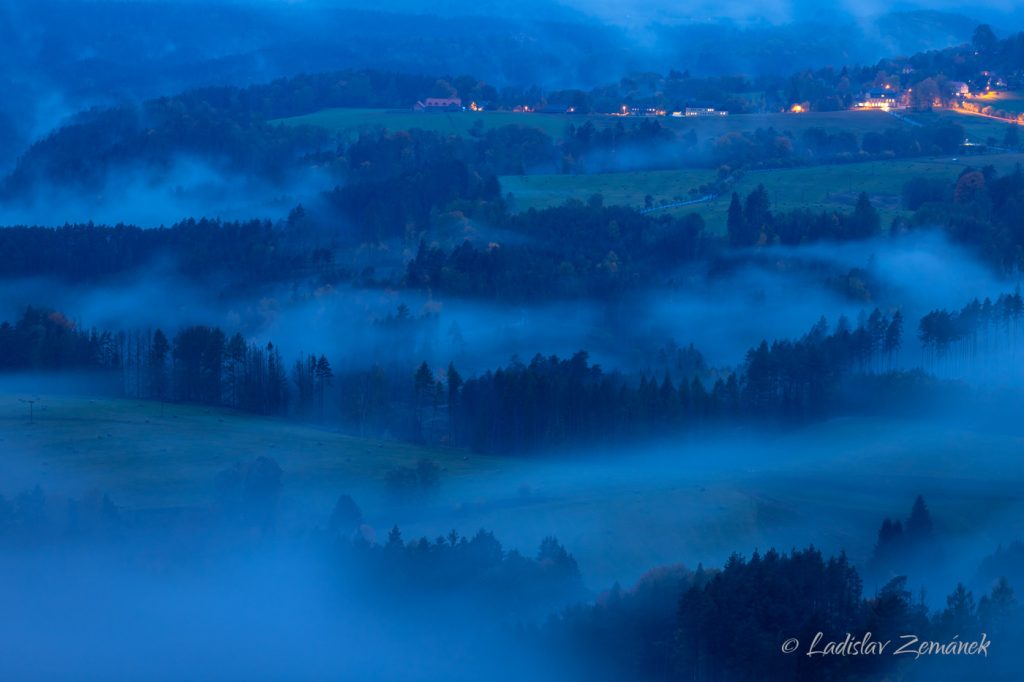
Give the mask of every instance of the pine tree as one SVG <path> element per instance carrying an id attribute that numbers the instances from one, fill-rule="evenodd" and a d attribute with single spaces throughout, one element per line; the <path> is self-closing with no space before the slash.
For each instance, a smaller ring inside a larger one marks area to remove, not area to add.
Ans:
<path id="1" fill-rule="evenodd" d="M 738 193 L 734 192 L 732 196 L 728 211 L 727 228 L 730 244 L 735 247 L 746 246 L 745 224 L 742 205 Z"/>
<path id="2" fill-rule="evenodd" d="M 333 384 L 333 380 L 334 374 L 329 362 L 324 355 L 320 355 L 319 359 L 316 361 L 315 370 L 316 387 L 319 411 L 322 420 L 324 410 L 326 389 Z"/>
<path id="3" fill-rule="evenodd" d="M 297 393 L 297 412 L 301 415 L 308 415 L 311 409 L 316 388 L 316 381 L 315 377 L 316 361 L 314 356 L 305 357 L 301 356 L 296 360 L 292 370 L 292 377 Z"/>
<path id="4" fill-rule="evenodd" d="M 850 218 L 851 229 L 850 227 L 851 237 L 858 238 L 867 238 L 876 235 L 880 230 L 880 217 L 877 211 L 873 206 L 867 193 L 862 191 L 858 197 L 853 213 Z"/>
<path id="5" fill-rule="evenodd" d="M 227 344 L 225 355 L 227 382 L 228 404 L 234 407 L 241 407 L 242 400 L 244 369 L 247 352 L 247 348 L 242 335 L 236 332 Z"/>
<path id="6" fill-rule="evenodd" d="M 1006 577 L 1001 577 L 993 588 L 991 594 L 984 596 L 979 600 L 978 613 L 983 631 L 991 633 L 996 637 L 1007 627 L 1017 608 L 1017 603 L 1013 590 Z"/>
<path id="7" fill-rule="evenodd" d="M 425 360 L 418 368 L 414 377 L 415 429 L 415 434 L 418 440 L 424 438 L 422 410 L 428 398 L 433 395 L 434 379 L 431 371 Z"/>
<path id="8" fill-rule="evenodd" d="M 930 543 L 934 538 L 934 532 L 932 519 L 927 506 L 921 495 L 918 495 L 915 501 L 905 527 L 909 542 L 916 544 Z"/>
<path id="9" fill-rule="evenodd" d="M 972 38 L 972 45 L 980 52 L 984 54 L 990 52 L 997 46 L 999 41 L 992 28 L 989 24 L 979 24 L 975 29 Z"/>
<path id="10" fill-rule="evenodd" d="M 266 346 L 267 356 L 267 372 L 265 407 L 266 412 L 270 414 L 283 414 L 287 411 L 288 397 L 287 378 L 282 359 L 278 350 L 271 342 Z"/>
<path id="11" fill-rule="evenodd" d="M 947 607 L 939 617 L 939 624 L 945 637 L 965 633 L 974 633 L 977 629 L 977 616 L 973 594 L 962 583 L 958 583 L 954 592 L 947 597 Z"/>
<path id="12" fill-rule="evenodd" d="M 363 522 L 363 517 L 362 512 L 352 497 L 347 494 L 342 494 L 338 499 L 332 511 L 329 523 L 330 530 L 334 534 L 346 533 L 358 527 Z"/>
<path id="13" fill-rule="evenodd" d="M 397 525 L 394 525 L 392 529 L 390 530 L 385 548 L 391 550 L 396 550 L 404 548 L 404 544 L 401 533 Z"/>
<path id="14" fill-rule="evenodd" d="M 224 366 L 225 336 L 220 328 L 215 327 L 207 331 L 201 358 L 201 389 L 204 402 L 212 404 L 222 404 L 224 396 L 222 377 L 222 371 Z"/>
<path id="15" fill-rule="evenodd" d="M 889 369 L 892 368 L 894 356 L 901 349 L 903 330 L 903 315 L 898 309 L 894 314 L 885 332 L 883 343 L 883 349 L 886 355 Z"/>
<path id="16" fill-rule="evenodd" d="M 763 233 L 768 233 L 770 229 L 771 217 L 769 196 L 763 185 L 759 184 L 757 188 L 747 196 L 743 212 L 744 218 L 743 245 L 753 245 L 758 243 Z"/>
<path id="17" fill-rule="evenodd" d="M 455 427 L 458 416 L 460 393 L 463 382 L 461 377 L 453 363 L 450 363 L 447 371 L 448 411 L 448 422 L 449 430 L 448 437 L 449 445 L 455 446 L 456 442 L 456 429 Z"/>
<path id="18" fill-rule="evenodd" d="M 162 330 L 157 329 L 154 333 L 147 360 L 149 379 L 149 387 L 150 395 L 162 403 L 166 400 L 168 391 L 168 376 L 167 359 L 170 348 L 170 344 Z"/>

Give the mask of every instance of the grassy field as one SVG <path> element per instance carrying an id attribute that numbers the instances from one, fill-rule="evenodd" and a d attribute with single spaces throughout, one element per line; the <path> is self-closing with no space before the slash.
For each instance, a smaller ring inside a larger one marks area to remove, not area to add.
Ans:
<path id="1" fill-rule="evenodd" d="M 535 126 L 554 138 L 561 137 L 569 124 L 581 125 L 589 120 L 599 127 L 613 126 L 621 122 L 628 124 L 641 120 L 603 115 L 568 115 L 506 112 L 489 112 L 419 113 L 408 110 L 337 108 L 276 121 L 288 125 L 310 125 L 322 127 L 350 138 L 362 131 L 383 128 L 394 131 L 416 128 L 460 135 L 466 135 L 474 124 L 481 123 L 484 129 L 509 125 Z M 665 117 L 656 119 L 669 128 L 684 133 L 692 129 L 702 138 L 716 137 L 731 131 L 749 131 L 772 127 L 779 131 L 792 131 L 795 135 L 810 127 L 821 127 L 831 131 L 847 130 L 858 134 L 906 125 L 885 113 L 876 111 L 841 111 L 800 114 L 754 114 L 709 118 L 681 118 Z"/>
<path id="2" fill-rule="evenodd" d="M 605 586 L 617 579 L 629 584 L 650 567 L 674 562 L 719 564 L 733 551 L 798 546 L 813 542 L 827 552 L 846 548 L 857 561 L 867 557 L 882 517 L 906 514 L 915 494 L 924 493 L 943 532 L 951 538 L 970 537 L 991 550 L 1004 536 L 1006 520 L 1021 508 L 1022 473 L 1003 464 L 1014 459 L 1024 438 L 948 425 L 909 425 L 883 420 L 839 420 L 787 434 L 734 436 L 728 440 L 704 439 L 587 453 L 585 462 L 575 457 L 497 458 L 347 437 L 331 431 L 216 409 L 167 405 L 161 418 L 159 405 L 137 401 L 46 396 L 36 405 L 36 419 L 29 423 L 26 406 L 13 395 L 0 395 L 0 491 L 6 496 L 39 482 L 54 499 L 99 489 L 127 508 L 164 508 L 208 503 L 216 472 L 234 462 L 264 454 L 277 460 L 285 472 L 281 503 L 282 527 L 322 526 L 339 492 L 352 493 L 379 538 L 396 522 L 407 537 L 435 537 L 455 528 L 468 535 L 483 527 L 494 531 L 507 545 L 531 554 L 545 535 L 556 534 L 577 557 L 590 585 Z M 427 455 L 444 468 L 440 490 L 430 499 L 398 504 L 385 495 L 382 477 L 390 466 L 410 464 Z"/>
<path id="3" fill-rule="evenodd" d="M 744 196 L 762 183 L 768 189 L 774 210 L 785 210 L 804 207 L 814 210 L 851 210 L 859 191 L 868 191 L 886 226 L 901 211 L 900 196 L 903 183 L 911 177 L 936 177 L 952 181 L 964 167 L 991 164 L 1001 171 L 1011 170 L 1016 163 L 1024 163 L 1024 154 L 1001 154 L 979 157 L 968 157 L 881 161 L 746 172 L 735 184 L 735 190 Z M 506 176 L 501 179 L 503 192 L 514 195 L 516 210 L 547 207 L 560 204 L 571 198 L 584 200 L 596 193 L 602 194 L 607 204 L 622 204 L 642 208 L 647 194 L 653 197 L 655 205 L 688 198 L 688 190 L 714 179 L 712 170 L 681 170 L 579 175 Z M 667 210 L 681 213 L 698 212 L 704 217 L 709 231 L 723 234 L 730 196 L 724 195 L 707 203 Z"/>
<path id="4" fill-rule="evenodd" d="M 362 132 L 382 128 L 392 131 L 406 130 L 416 128 L 447 134 L 467 135 L 474 124 L 481 123 L 484 129 L 509 125 L 528 125 L 539 128 L 553 137 L 561 137 L 569 123 L 578 120 L 573 117 L 553 114 L 527 114 L 508 112 L 416 112 L 409 110 L 339 108 L 325 110 L 306 115 L 276 121 L 288 125 L 311 125 L 325 128 L 352 139 Z"/>
<path id="5" fill-rule="evenodd" d="M 992 118 L 963 113 L 952 110 L 937 110 L 935 111 L 909 114 L 911 119 L 924 123 L 944 121 L 950 121 L 963 127 L 969 140 L 975 143 L 987 143 L 990 139 L 994 139 L 997 145 L 1002 143 L 1008 127 L 1012 124 Z"/>
<path id="6" fill-rule="evenodd" d="M 986 97 L 972 98 L 969 101 L 982 107 L 991 107 L 996 110 L 1017 113 L 1024 112 L 1024 93 L 1017 91 L 1007 91 L 998 93 L 991 97 Z"/>
<path id="7" fill-rule="evenodd" d="M 971 157 L 888 161 L 747 172 L 734 188 L 743 195 L 762 183 L 769 189 L 774 207 L 783 210 L 798 208 L 845 210 L 851 208 L 860 190 L 869 192 L 886 225 L 901 212 L 900 191 L 906 179 L 916 176 L 932 176 L 952 179 L 964 166 L 989 163 L 1005 169 L 1024 159 L 1022 155 L 985 156 L 984 161 Z M 581 176 L 547 175 L 502 178 L 503 191 L 513 193 L 517 210 L 555 205 L 571 198 L 584 200 L 596 192 L 604 195 L 606 203 L 643 207 L 646 195 L 652 196 L 656 205 L 690 198 L 689 190 L 714 179 L 711 170 L 687 169 L 675 171 L 627 172 Z M 534 126 L 554 137 L 560 137 L 568 125 L 591 121 L 602 127 L 632 120 L 619 117 L 498 112 L 418 113 L 408 110 L 355 109 L 331 109 L 279 121 L 288 125 L 316 125 L 350 137 L 362 131 L 378 128 L 393 130 L 420 128 L 465 136 L 476 123 L 486 128 L 514 124 Z M 843 111 L 793 114 L 782 113 L 732 116 L 721 118 L 659 118 L 660 123 L 682 133 L 693 128 L 701 139 L 713 138 L 730 131 L 748 131 L 770 127 L 796 135 L 810 127 L 850 131 L 859 134 L 908 125 L 882 111 Z M 1001 143 L 1008 124 L 1001 121 L 949 111 L 910 113 L 909 118 L 926 124 L 950 119 L 964 127 L 969 139 L 980 144 L 994 138 Z M 678 213 L 698 211 L 705 219 L 710 232 L 724 232 L 728 195 L 704 204 L 674 209 Z"/>
<path id="8" fill-rule="evenodd" d="M 231 464 L 263 455 L 276 459 L 287 472 L 286 489 L 314 490 L 332 494 L 352 483 L 382 482 L 388 468 L 412 464 L 426 456 L 445 468 L 447 477 L 456 477 L 494 462 L 481 456 L 466 459 L 450 450 L 430 450 L 400 443 L 354 438 L 329 430 L 214 408 L 167 404 L 162 413 L 159 404 L 141 401 L 45 395 L 35 406 L 35 421 L 29 423 L 27 406 L 15 396 L 0 394 L 0 450 L 25 456 L 0 460 L 0 480 L 12 486 L 14 480 L 60 487 L 68 480 L 115 492 L 116 502 L 132 507 L 156 507 L 200 504 L 209 501 L 216 473 Z"/>

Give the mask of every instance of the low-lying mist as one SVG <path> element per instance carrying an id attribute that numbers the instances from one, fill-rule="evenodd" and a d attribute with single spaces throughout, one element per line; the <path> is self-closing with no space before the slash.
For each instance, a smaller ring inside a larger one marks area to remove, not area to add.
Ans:
<path id="1" fill-rule="evenodd" d="M 0 562 L 0 579 L 17 589 L 5 603 L 8 618 L 0 631 L 11 648 L 0 664 L 0 671 L 6 679 L 107 679 L 118 677 L 173 680 L 196 675 L 217 679 L 348 678 L 392 680 L 564 679 L 551 665 L 523 652 L 510 625 L 506 629 L 458 602 L 458 595 L 441 595 L 413 609 L 398 596 L 355 582 L 342 562 L 331 563 L 317 552 L 300 547 L 266 548 L 241 554 L 221 553 L 206 557 L 203 564 L 157 570 L 124 559 L 124 551 L 90 547 L 50 549 L 23 555 L 6 552 Z"/>
<path id="2" fill-rule="evenodd" d="M 160 168 L 121 168 L 110 172 L 103 178 L 101 186 L 91 191 L 47 185 L 39 189 L 31 196 L 20 195 L 0 203 L 0 225 L 125 224 L 148 228 L 170 225 L 189 218 L 204 218 L 237 221 L 256 219 L 282 220 L 297 204 L 314 202 L 321 192 L 337 184 L 327 173 L 310 168 L 294 173 L 286 182 L 275 182 L 226 171 L 203 159 L 181 157 Z"/>
<path id="3" fill-rule="evenodd" d="M 1019 395 L 1002 410 L 936 408 L 924 419 L 837 420 L 791 433 L 753 429 L 610 449 L 552 453 L 526 461 L 473 457 L 472 469 L 443 467 L 436 489 L 400 494 L 375 475 L 327 468 L 311 476 L 315 437 L 336 448 L 335 436 L 310 430 L 255 445 L 241 431 L 217 442 L 202 464 L 192 464 L 187 433 L 216 423 L 213 416 L 171 411 L 159 418 L 155 404 L 135 416 L 123 406 L 52 401 L 30 424 L 20 404 L 0 404 L 0 433 L 5 452 L 5 481 L 25 481 L 38 474 L 47 514 L 63 529 L 55 534 L 39 530 L 31 543 L 5 536 L 0 578 L 10 587 L 2 635 L 13 646 L 0 664 L 4 677 L 58 679 L 70 676 L 175 679 L 199 669 L 210 676 L 255 679 L 352 675 L 367 679 L 568 679 L 578 673 L 529 645 L 520 635 L 545 619 L 495 602 L 493 595 L 459 588 L 422 592 L 415 581 L 397 584 L 385 573 L 372 573 L 330 528 L 331 508 L 341 492 L 351 496 L 363 511 L 359 537 L 371 539 L 387 565 L 389 529 L 397 524 L 406 543 L 489 529 L 509 549 L 529 557 L 545 537 L 556 536 L 575 557 L 591 594 L 616 582 L 629 586 L 657 565 L 721 566 L 731 553 L 814 545 L 830 555 L 845 550 L 858 568 L 869 564 L 880 519 L 906 515 L 915 496 L 922 494 L 930 506 L 943 559 L 910 578 L 912 588 L 925 587 L 927 604 L 938 607 L 958 579 L 987 590 L 976 576 L 980 559 L 1019 537 L 1022 481 L 1011 463 L 1023 432 L 1013 414 L 1022 405 Z M 177 460 L 206 500 L 217 499 L 217 471 L 260 454 L 279 461 L 283 470 L 275 530 L 234 531 L 218 523 L 207 500 L 183 505 L 139 502 L 176 484 L 147 476 L 144 455 L 120 443 L 141 425 L 150 430 L 144 447 Z M 82 421 L 100 431 L 103 440 L 77 454 L 62 451 L 69 433 L 84 434 Z M 33 497 L 5 484 L 2 492 L 14 509 L 32 509 Z M 868 573 L 864 591 L 871 596 L 888 577 Z M 229 428 L 270 433 L 257 421 Z M 555 612 L 562 604 L 554 599 L 545 606 Z M 21 476 L 7 476 L 21 462 Z"/>
<path id="4" fill-rule="evenodd" d="M 832 326 L 843 315 L 854 325 L 876 307 L 888 314 L 900 309 L 907 323 L 898 365 L 920 367 L 927 360 L 917 339 L 917 321 L 934 308 L 958 309 L 970 301 L 1013 291 L 1017 282 L 996 276 L 967 250 L 951 244 L 937 232 L 916 232 L 894 238 L 734 253 L 721 264 L 689 266 L 675 274 L 669 287 L 631 293 L 605 303 L 589 299 L 511 304 L 398 289 L 308 285 L 265 287 L 250 295 L 216 291 L 216 278 L 201 285 L 185 280 L 169 262 L 92 286 L 71 286 L 45 279 L 6 281 L 0 301 L 0 318 L 14 320 L 27 305 L 58 310 L 84 326 L 116 331 L 161 328 L 169 334 L 187 325 L 212 325 L 262 343 L 273 342 L 288 358 L 301 353 L 326 354 L 335 364 L 353 367 L 400 362 L 443 366 L 455 361 L 461 372 L 470 374 L 494 368 L 517 356 L 526 362 L 536 354 L 567 356 L 583 348 L 607 369 L 635 372 L 648 369 L 652 353 L 670 342 L 685 346 L 692 343 L 713 368 L 741 364 L 746 352 L 761 342 L 803 336 L 823 315 Z"/>

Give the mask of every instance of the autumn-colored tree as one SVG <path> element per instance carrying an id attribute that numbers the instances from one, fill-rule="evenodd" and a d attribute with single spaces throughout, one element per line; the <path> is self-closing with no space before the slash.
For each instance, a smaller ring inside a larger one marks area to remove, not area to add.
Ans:
<path id="1" fill-rule="evenodd" d="M 984 175 L 979 171 L 970 171 L 962 175 L 957 182 L 954 192 L 954 198 L 957 203 L 969 203 L 973 201 L 983 193 L 986 184 Z"/>
<path id="2" fill-rule="evenodd" d="M 912 108 L 919 110 L 928 110 L 932 108 L 936 101 L 940 99 L 941 91 L 937 82 L 934 78 L 926 78 L 914 86 L 910 91 Z"/>

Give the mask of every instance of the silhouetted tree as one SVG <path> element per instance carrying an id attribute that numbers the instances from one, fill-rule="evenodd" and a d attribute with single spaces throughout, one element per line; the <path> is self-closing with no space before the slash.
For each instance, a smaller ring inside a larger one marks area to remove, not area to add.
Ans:
<path id="1" fill-rule="evenodd" d="M 147 360 L 149 371 L 149 388 L 151 396 L 162 403 L 168 398 L 168 371 L 167 362 L 170 345 L 162 330 L 157 329 L 154 333 Z"/>

